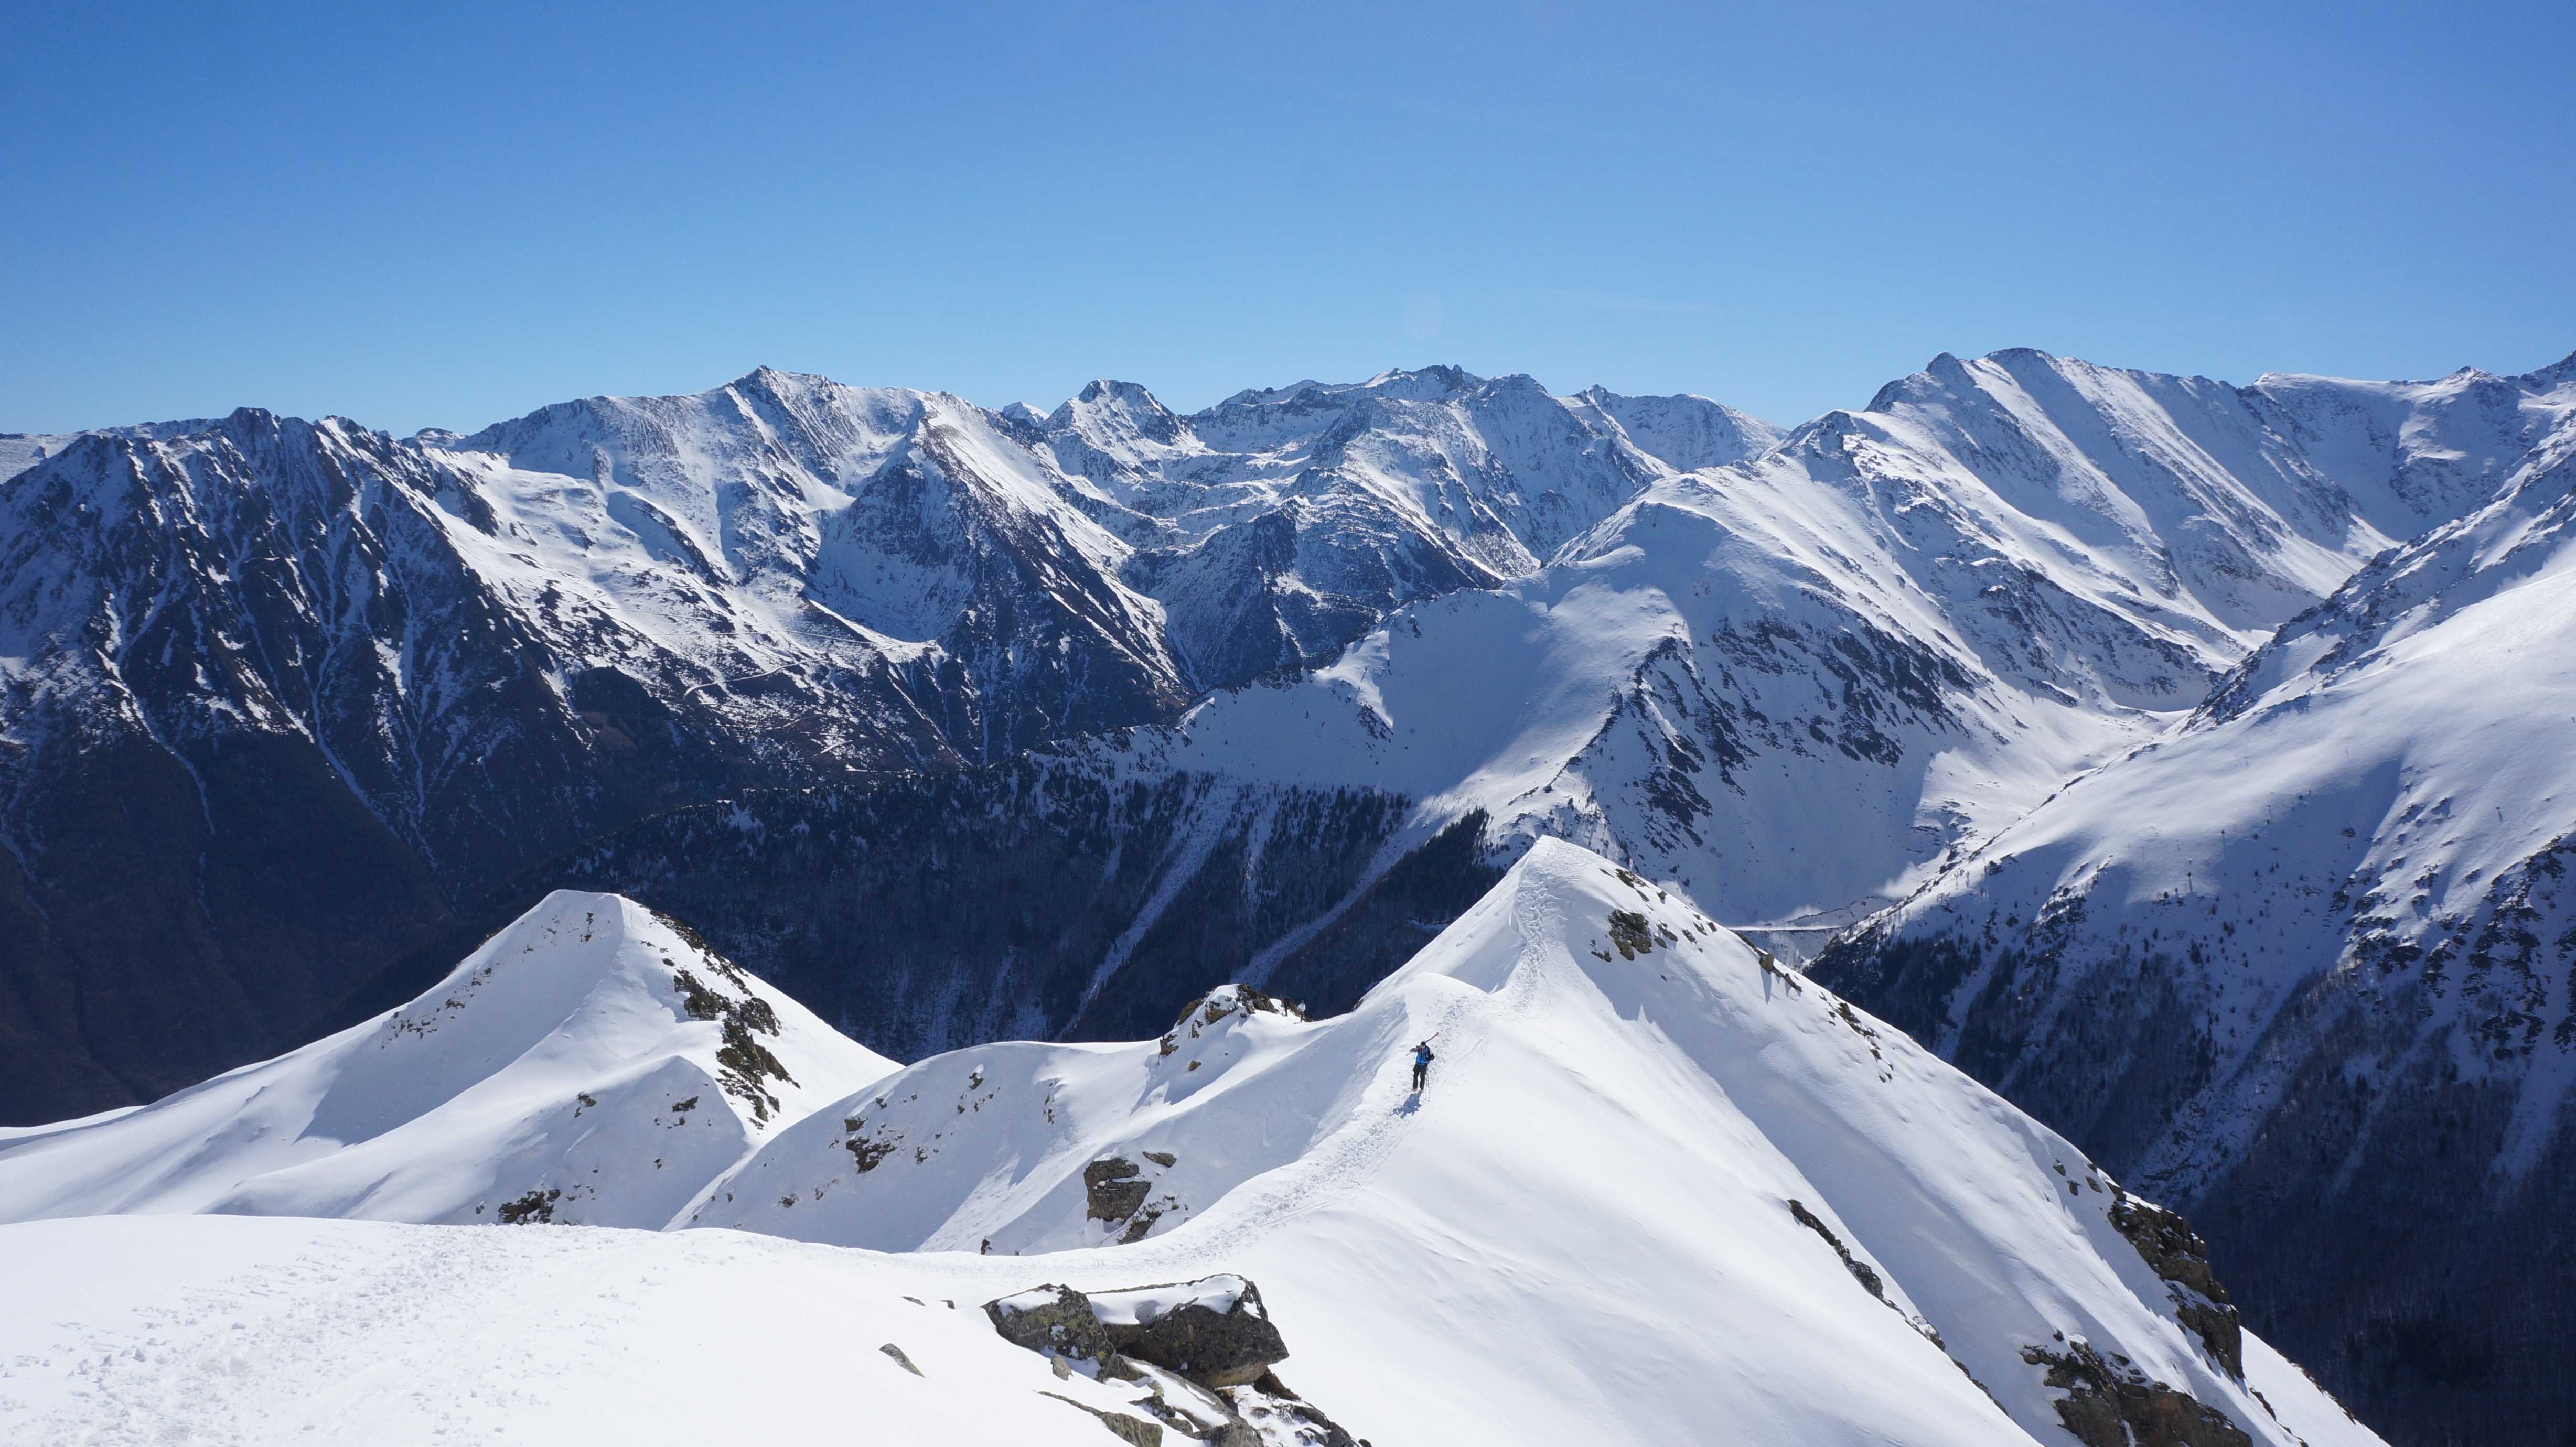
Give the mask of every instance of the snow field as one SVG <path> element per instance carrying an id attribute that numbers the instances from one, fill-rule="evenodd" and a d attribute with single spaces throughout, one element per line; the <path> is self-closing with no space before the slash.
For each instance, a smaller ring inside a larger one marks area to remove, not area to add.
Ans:
<path id="1" fill-rule="evenodd" d="M 988 1272 L 948 1270 L 938 1258 L 896 1258 L 716 1232 L 669 1234 L 586 1228 L 509 1230 L 290 1219 L 101 1217 L 0 1226 L 0 1252 L 11 1264 L 11 1309 L 0 1313 L 0 1438 L 24 1447 L 365 1442 L 385 1446 L 523 1442 L 651 1444 L 749 1440 L 1060 1444 L 1091 1447 L 1110 1440 L 1098 1420 L 1043 1393 L 1134 1416 L 1133 1390 L 1052 1376 L 1043 1359 L 1000 1339 L 979 1306 L 996 1292 Z M 880 1350 L 897 1346 L 919 1376 Z"/>

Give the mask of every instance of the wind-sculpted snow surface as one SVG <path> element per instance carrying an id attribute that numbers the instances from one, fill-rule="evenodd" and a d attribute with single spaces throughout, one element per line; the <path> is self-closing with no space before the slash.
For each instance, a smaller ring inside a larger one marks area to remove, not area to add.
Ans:
<path id="1" fill-rule="evenodd" d="M 2203 1221 L 2279 1336 L 2359 1396 L 2368 1414 L 2412 1431 L 2534 1441 L 2576 1406 L 2557 1363 L 2576 1347 L 2561 1304 L 2528 1284 L 2576 1272 L 2562 1221 L 2576 1194 L 2576 895 L 2565 869 L 2576 848 L 2576 565 L 2576 388 L 2560 385 L 2555 424 L 2490 505 L 2382 557 L 2246 661 L 2183 727 L 2078 780 L 1826 959 L 1828 976 Z"/>
<path id="2" fill-rule="evenodd" d="M 440 1222 L 552 1222 L 659 1227 L 761 1141 L 817 1106 L 896 1068 L 698 944 L 690 932 L 619 897 L 558 892 L 471 955 L 440 985 L 402 1008 L 277 1059 L 232 1072 L 138 1110 L 0 1135 L 0 1221 L 107 1213 L 206 1212 Z"/>
<path id="3" fill-rule="evenodd" d="M 2059 1442 L 2061 1422 L 2120 1423 L 2115 1387 L 2206 1434 L 2158 1440 L 2326 1444 L 2376 1441 L 2260 1341 L 2238 1335 L 2222 1289 L 2141 1250 L 2144 1207 L 2063 1140 L 1909 1041 L 1719 929 L 1680 895 L 1571 845 L 1542 840 L 1488 896 L 1347 1016 L 1319 1022 L 1239 985 L 1197 1001 L 1162 1039 L 1127 1045 L 993 1044 L 923 1061 L 784 1131 L 715 1187 L 691 1221 L 880 1250 L 1022 1254 L 1028 1274 L 1098 1286 L 1235 1272 L 1255 1280 L 1290 1335 L 1296 1381 L 1337 1415 L 1393 1436 L 1394 1404 L 1438 1381 L 1449 1418 L 1424 1441 L 1707 1441 L 1717 1422 L 1767 1441 Z M 1427 1091 L 1408 1091 L 1408 1046 L 1427 1038 L 1438 1056 Z"/>

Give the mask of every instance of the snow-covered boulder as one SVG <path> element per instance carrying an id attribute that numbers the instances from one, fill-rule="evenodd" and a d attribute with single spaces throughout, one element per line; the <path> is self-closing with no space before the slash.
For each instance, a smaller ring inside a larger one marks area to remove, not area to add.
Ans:
<path id="1" fill-rule="evenodd" d="M 1098 1363 L 1115 1353 L 1176 1371 L 1210 1388 L 1251 1384 L 1290 1353 L 1264 1309 L 1256 1286 L 1239 1275 L 1220 1274 L 1195 1281 L 1090 1293 L 1054 1283 L 995 1299 L 984 1308 L 1003 1337 L 1034 1351 Z"/>
<path id="2" fill-rule="evenodd" d="M 1136 1382 L 1149 1393 L 1134 1403 L 1185 1437 L 1236 1447 L 1355 1447 L 1351 1435 L 1285 1385 L 1270 1368 L 1289 1355 L 1284 1341 L 1262 1306 L 1258 1288 L 1241 1276 L 1221 1274 L 1194 1281 L 1089 1294 L 1055 1283 L 989 1300 L 984 1309 L 1002 1338 L 1047 1357 L 1070 1377 L 1073 1362 L 1092 1380 Z"/>
<path id="3" fill-rule="evenodd" d="M 0 1136 L 0 1221 L 112 1213 L 209 1212 L 435 1222 L 547 1222 L 659 1227 L 762 1141 L 816 1107 L 896 1068 L 705 947 L 688 929 L 620 896 L 556 891 L 476 950 L 438 985 L 404 1007 L 273 1060 L 245 1067 L 136 1110 Z"/>

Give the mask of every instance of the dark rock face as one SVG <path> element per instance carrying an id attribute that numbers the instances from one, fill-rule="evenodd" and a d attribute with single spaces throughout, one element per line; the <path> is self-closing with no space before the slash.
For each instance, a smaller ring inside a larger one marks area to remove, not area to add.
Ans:
<path id="1" fill-rule="evenodd" d="M 2495 1168 L 2513 1122 L 2515 1102 L 2508 1086 L 2447 1078 L 2437 1062 L 2413 1062 L 2375 1081 L 2359 1080 L 2320 1057 L 2298 1072 L 2250 1151 L 2202 1193 L 2193 1213 L 2245 1302 L 2249 1326 L 2309 1368 L 2364 1420 L 2400 1447 L 2465 1447 L 2488 1442 L 2557 1443 L 2576 1416 L 2576 1380 L 2564 1368 L 2576 1355 L 2576 1325 L 2563 1284 L 2576 1280 L 2576 1232 L 2566 1204 L 2576 1200 L 2576 1124 L 2562 1120 L 2544 1148 L 2516 1170 Z M 2392 1058 L 2412 1038 L 2402 1022 L 2371 1021 L 2355 1012 L 2331 1024 L 2350 1041 L 2387 1044 Z"/>
<path id="2" fill-rule="evenodd" d="M 1223 1313 L 1196 1302 L 1186 1302 L 1163 1311 L 1132 1327 L 1109 1327 L 1112 1339 L 1124 1354 L 1175 1371 L 1203 1385 L 1217 1388 L 1247 1385 L 1268 1374 L 1271 1367 L 1289 1355 L 1286 1345 L 1262 1306 L 1257 1288 L 1246 1280 L 1240 1296 Z"/>
<path id="3" fill-rule="evenodd" d="M 2161 1382 L 2153 1382 L 2121 1356 L 2106 1359 L 2086 1342 L 2072 1341 L 2061 1352 L 2035 1346 L 2022 1350 L 2025 1362 L 2047 1366 L 2047 1385 L 2069 1393 L 2055 1404 L 2063 1425 L 2087 1447 L 2252 1447 L 2252 1439 L 2226 1415 Z"/>
<path id="4" fill-rule="evenodd" d="M 1143 1178 L 1139 1167 L 1133 1162 L 1114 1157 L 1086 1164 L 1083 1173 L 1087 1201 L 1086 1214 L 1087 1219 L 1115 1222 L 1129 1218 L 1143 1205 L 1151 1189 L 1151 1183 Z"/>
<path id="5" fill-rule="evenodd" d="M 2242 1333 L 2237 1310 L 2209 1266 L 2206 1244 L 2181 1215 L 2116 1188 L 2109 1220 L 2138 1248 L 2141 1256 L 2171 1287 L 2179 1321 L 2199 1335 L 2214 1356 L 2233 1376 L 2243 1379 Z"/>
<path id="6" fill-rule="evenodd" d="M 1280 1333 L 1269 1321 L 1255 1285 L 1240 1278 L 1221 1277 L 1167 1287 L 1141 1287 L 1100 1294 L 1101 1302 L 1071 1286 L 1047 1285 L 985 1304 L 999 1334 L 1028 1350 L 1085 1361 L 1107 1362 L 1117 1354 L 1163 1367 L 1211 1389 L 1254 1383 L 1289 1354 Z M 1108 1304 L 1127 1297 L 1149 1297 L 1173 1293 L 1185 1298 L 1160 1310 Z M 1202 1299 L 1230 1299 L 1224 1312 L 1202 1304 Z"/>
<path id="7" fill-rule="evenodd" d="M 1455 591 L 1497 585 L 1502 578 L 1462 553 L 1438 532 L 1424 531 L 1380 500 L 1353 493 L 1297 500 L 1243 523 L 1221 530 L 1186 550 L 1139 552 L 1122 570 L 1123 579 L 1171 607 L 1172 648 L 1201 688 L 1231 688 L 1274 674 L 1324 666 L 1398 604 Z"/>
<path id="8" fill-rule="evenodd" d="M 1855 1257 L 1839 1236 L 1801 1202 L 1791 1198 L 1786 1204 L 1794 1219 L 1820 1236 L 1834 1251 L 1861 1286 L 1873 1297 L 1885 1301 L 1883 1280 L 1867 1262 Z"/>

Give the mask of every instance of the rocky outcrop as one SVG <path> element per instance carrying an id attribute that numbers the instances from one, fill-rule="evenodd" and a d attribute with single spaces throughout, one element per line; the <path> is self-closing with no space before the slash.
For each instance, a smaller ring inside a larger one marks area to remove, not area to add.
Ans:
<path id="1" fill-rule="evenodd" d="M 1245 1278 L 1221 1274 L 1193 1282 L 1101 1294 L 1092 1298 L 1091 1306 L 1121 1353 L 1172 1370 L 1214 1389 L 1251 1384 L 1289 1355 L 1283 1339 L 1269 1320 L 1256 1286 Z"/>
<path id="2" fill-rule="evenodd" d="M 1048 1284 L 986 1303 L 985 1311 L 1003 1338 L 1098 1380 L 1132 1382 L 1146 1393 L 1132 1403 L 1159 1422 L 1159 1428 L 1136 1418 L 1102 1421 L 1127 1441 L 1165 1441 L 1165 1431 L 1216 1447 L 1368 1447 L 1282 1383 L 1271 1367 L 1289 1355 L 1283 1339 L 1268 1317 L 1255 1284 L 1240 1276 L 1218 1275 L 1195 1281 L 1088 1294 L 1067 1285 Z"/>
<path id="3" fill-rule="evenodd" d="M 2065 1342 L 2061 1351 L 2032 1345 L 2023 1349 L 2024 1362 L 2047 1367 L 2047 1385 L 2068 1392 L 2055 1406 L 2066 1429 L 2087 1447 L 2252 1447 L 2252 1438 L 2224 1414 L 2164 1382 L 2151 1380 L 2126 1357 L 2115 1353 L 2106 1357 L 2081 1339 Z"/>
<path id="4" fill-rule="evenodd" d="M 2167 1282 L 2178 1319 L 2201 1338 L 2215 1358 L 2235 1377 L 2243 1379 L 2242 1330 L 2238 1312 L 2208 1263 L 2206 1244 L 2180 1214 L 2116 1188 L 2109 1219 L 2138 1250 L 2149 1266 Z"/>
<path id="5" fill-rule="evenodd" d="M 1088 1219 L 1114 1222 L 1130 1218 L 1144 1203 L 1152 1187 L 1135 1163 L 1118 1156 L 1090 1162 L 1083 1171 L 1087 1203 L 1086 1214 Z"/>
<path id="6" fill-rule="evenodd" d="M 1160 1053 L 1167 1056 L 1179 1048 L 1182 1040 L 1198 1038 L 1203 1031 L 1238 1013 L 1268 1013 L 1299 1021 L 1308 1018 L 1299 1007 L 1243 984 L 1229 983 L 1186 1005 L 1173 1027 L 1162 1036 L 1159 1045 Z"/>
<path id="7" fill-rule="evenodd" d="M 986 1303 L 984 1308 L 999 1334 L 1014 1344 L 1043 1355 L 1092 1364 L 1105 1363 L 1116 1352 L 1112 1340 L 1094 1314 L 1085 1294 L 1069 1286 L 1049 1284 Z"/>

